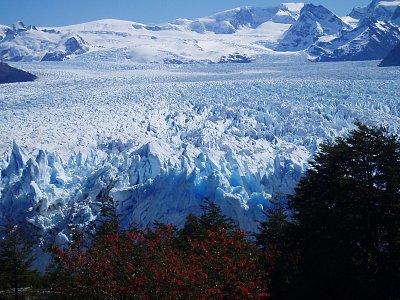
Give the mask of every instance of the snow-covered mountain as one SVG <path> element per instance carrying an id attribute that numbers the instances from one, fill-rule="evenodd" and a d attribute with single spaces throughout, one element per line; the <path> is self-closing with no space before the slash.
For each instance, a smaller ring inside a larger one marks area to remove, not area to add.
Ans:
<path id="1" fill-rule="evenodd" d="M 250 62 L 259 56 L 272 55 L 282 52 L 289 54 L 301 52 L 307 54 L 311 60 L 322 61 L 382 59 L 398 40 L 397 30 L 400 24 L 400 1 L 374 1 L 365 8 L 356 8 L 347 16 L 341 18 L 321 5 L 297 3 L 285 3 L 265 8 L 242 7 L 221 12 L 211 16 L 192 20 L 180 19 L 165 23 L 149 25 L 135 22 L 116 20 L 102 20 L 81 24 L 55 28 L 38 28 L 34 26 L 25 26 L 21 21 L 11 27 L 0 25 L 0 58 L 5 61 L 13 61 L 64 60 L 78 57 L 84 60 L 129 60 L 137 62 L 156 62 L 174 64 L 201 62 L 205 63 Z"/>
<path id="2" fill-rule="evenodd" d="M 0 54 L 2 60 L 7 61 L 17 61 L 48 60 L 64 60 L 84 53 L 88 51 L 88 46 L 84 40 L 79 35 L 69 34 L 68 33 L 62 34 L 58 31 L 54 30 L 39 30 L 34 26 L 30 26 L 26 27 L 22 22 L 19 22 L 12 27 L 2 26 L 0 28 L 0 37 L 2 37 L 0 43 Z"/>
<path id="3" fill-rule="evenodd" d="M 213 32 L 217 34 L 232 34 L 244 28 L 252 28 L 254 29 L 267 22 L 282 24 L 293 24 L 299 16 L 300 11 L 304 4 L 300 3 L 284 3 L 276 6 L 263 8 L 247 7 L 241 7 L 219 13 L 209 17 L 200 18 L 193 20 L 180 19 L 173 22 L 164 27 L 157 28 L 157 30 L 165 28 L 167 29 L 174 28 L 173 25 L 178 26 L 177 28 L 184 28 L 198 33 Z"/>
<path id="4" fill-rule="evenodd" d="M 400 1 L 396 0 L 389 0 L 385 1 L 377 0 L 373 0 L 367 7 L 357 8 L 353 9 L 349 16 L 355 19 L 360 20 L 366 18 L 374 18 L 378 20 L 385 21 L 389 21 L 400 25 Z"/>
<path id="5" fill-rule="evenodd" d="M 349 22 L 352 27 L 351 29 L 345 28 L 341 29 L 337 34 L 330 39 L 316 41 L 307 51 L 313 61 L 337 61 L 360 60 L 372 60 L 383 59 L 389 52 L 392 48 L 400 42 L 400 29 L 399 25 L 400 1 L 380 1 L 374 0 L 371 4 L 366 7 L 353 9 L 349 16 L 342 19 Z"/>
<path id="6" fill-rule="evenodd" d="M 357 28 L 350 30 L 342 30 L 337 38 L 330 41 L 321 41 L 314 44 L 308 51 L 309 55 L 316 56 L 315 61 L 338 61 L 361 60 L 376 60 L 381 59 L 387 55 L 400 41 L 400 28 L 392 23 L 390 22 L 379 21 L 372 18 L 366 18 L 361 20 Z"/>
<path id="7" fill-rule="evenodd" d="M 298 20 L 293 24 L 280 41 L 277 50 L 290 51 L 296 51 L 308 49 L 312 45 L 321 39 L 329 39 L 329 37 L 335 36 L 342 30 L 349 28 L 349 25 L 345 23 L 338 17 L 330 11 L 321 5 L 317 6 L 310 4 L 306 4 L 301 11 Z"/>
<path id="8" fill-rule="evenodd" d="M 98 58 L 109 60 L 132 60 L 138 62 L 164 62 L 171 63 L 204 62 L 224 62 L 223 57 L 235 57 L 238 53 L 250 57 L 273 52 L 265 45 L 274 45 L 282 35 L 297 19 L 304 4 L 286 3 L 271 7 L 261 8 L 243 7 L 222 12 L 209 17 L 199 18 L 194 20 L 180 19 L 168 23 L 149 25 L 134 22 L 115 20 L 104 20 L 56 28 L 37 28 L 33 26 L 26 27 L 21 21 L 12 27 L 0 26 L 0 58 L 7 61 L 63 60 L 85 54 L 89 59 Z"/>

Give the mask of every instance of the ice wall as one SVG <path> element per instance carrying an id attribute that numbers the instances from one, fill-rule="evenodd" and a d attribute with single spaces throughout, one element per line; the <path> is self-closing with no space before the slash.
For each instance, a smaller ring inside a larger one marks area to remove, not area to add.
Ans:
<path id="1" fill-rule="evenodd" d="M 275 145 L 265 141 L 262 149 L 251 153 L 237 153 L 227 146 L 225 151 L 210 149 L 187 144 L 178 151 L 156 139 L 136 148 L 130 148 L 115 140 L 85 155 L 74 153 L 66 163 L 56 154 L 40 150 L 33 156 L 29 156 L 15 143 L 1 173 L 1 186 L 0 209 L 3 221 L 26 222 L 33 225 L 39 235 L 60 242 L 68 235 L 67 224 L 86 224 L 98 217 L 101 205 L 98 198 L 105 189 L 111 189 L 110 194 L 118 204 L 117 209 L 123 225 L 136 224 L 143 227 L 150 225 L 156 220 L 182 226 L 189 212 L 199 213 L 200 206 L 206 198 L 213 200 L 222 207 L 223 212 L 235 219 L 244 230 L 254 231 L 257 227 L 257 221 L 263 218 L 262 210 L 270 205 L 270 199 L 275 193 L 283 194 L 290 193 L 306 167 L 308 153 L 303 149 L 280 142 Z"/>

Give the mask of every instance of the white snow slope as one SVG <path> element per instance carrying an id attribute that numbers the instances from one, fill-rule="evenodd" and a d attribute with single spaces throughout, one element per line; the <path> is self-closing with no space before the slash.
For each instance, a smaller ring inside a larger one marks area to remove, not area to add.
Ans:
<path id="1" fill-rule="evenodd" d="M 273 46 L 297 19 L 303 4 L 299 3 L 284 3 L 272 7 L 262 8 L 243 7 L 230 10 L 206 17 L 193 20 L 179 19 L 166 24 L 148 25 L 135 22 L 108 19 L 61 27 L 37 28 L 32 26 L 26 27 L 21 21 L 12 27 L 0 25 L 0 56 L 6 61 L 25 61 L 54 60 L 54 55 L 60 60 L 71 58 L 86 52 L 89 60 L 95 57 L 108 60 L 129 60 L 137 62 L 171 62 L 175 63 L 204 62 L 219 62 L 221 57 L 236 53 L 242 53 L 248 56 L 254 56 L 274 52 L 265 46 Z M 83 46 L 77 51 L 66 51 L 65 42 L 72 38 L 79 40 Z M 117 56 L 113 55 L 115 51 L 119 52 Z"/>

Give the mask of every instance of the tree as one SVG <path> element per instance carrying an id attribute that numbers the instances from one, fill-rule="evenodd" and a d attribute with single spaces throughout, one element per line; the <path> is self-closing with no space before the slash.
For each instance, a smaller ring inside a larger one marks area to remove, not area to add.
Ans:
<path id="1" fill-rule="evenodd" d="M 237 225 L 232 218 L 228 217 L 222 213 L 222 211 L 218 205 L 213 201 L 206 199 L 205 204 L 200 206 L 202 210 L 202 214 L 199 218 L 199 224 L 202 229 L 209 230 L 215 230 L 220 228 L 224 228 L 230 230 L 237 229 Z"/>
<path id="2" fill-rule="evenodd" d="M 224 229 L 228 231 L 233 231 L 239 228 L 232 218 L 228 217 L 222 213 L 222 211 L 218 205 L 215 202 L 205 198 L 205 203 L 201 206 L 202 214 L 198 217 L 191 213 L 187 216 L 186 221 L 183 228 L 179 232 L 179 236 L 182 243 L 186 243 L 191 240 L 195 239 L 199 239 L 207 236 L 207 231 L 210 230 L 215 231 L 220 229 Z"/>
<path id="3" fill-rule="evenodd" d="M 281 249 L 286 247 L 287 242 L 282 238 L 284 233 L 287 229 L 290 224 L 288 216 L 288 212 L 286 208 L 284 199 L 275 199 L 270 200 L 273 205 L 272 207 L 268 207 L 264 212 L 266 217 L 264 221 L 259 221 L 258 231 L 256 234 L 256 238 L 258 246 L 265 252 L 273 248 Z"/>
<path id="4" fill-rule="evenodd" d="M 288 204 L 292 214 L 293 232 L 286 230 L 284 234 L 296 243 L 301 256 L 296 286 L 298 294 L 308 299 L 400 299 L 400 144 L 396 136 L 389 134 L 385 128 L 370 128 L 357 122 L 357 129 L 352 131 L 347 138 L 339 138 L 333 145 L 322 145 L 320 153 L 316 154 L 309 170 L 301 180 Z"/>
<path id="5" fill-rule="evenodd" d="M 260 266 L 260 253 L 254 244 L 247 240 L 245 233 L 237 229 L 228 229 L 224 221 L 214 229 L 205 229 L 184 243 L 174 226 L 157 223 L 154 229 L 138 230 L 134 229 L 103 232 L 101 238 L 94 238 L 92 243 L 86 248 L 80 247 L 81 243 L 75 243 L 73 247 L 64 249 L 55 248 L 56 259 L 60 267 L 58 291 L 66 298 L 81 299 L 263 299 L 269 296 L 265 291 L 265 272 Z M 219 210 L 217 206 L 213 204 L 210 211 L 219 221 L 228 220 Z M 193 221 L 197 229 L 199 220 L 192 215 L 187 218 Z M 203 214 L 209 216 L 208 209 Z"/>
<path id="6" fill-rule="evenodd" d="M 13 288 L 14 292 L 14 298 L 19 299 L 18 289 L 28 278 L 30 274 L 30 270 L 33 259 L 32 250 L 33 244 L 29 242 L 23 229 L 17 225 L 8 225 L 1 228 L 0 235 L 0 286 L 4 288 Z"/>
<path id="7" fill-rule="evenodd" d="M 291 238 L 290 232 L 293 226 L 290 221 L 288 216 L 288 212 L 283 202 L 278 200 L 273 207 L 269 207 L 265 212 L 266 220 L 259 222 L 258 231 L 255 235 L 256 239 L 256 243 L 264 254 L 261 261 L 264 269 L 266 269 L 272 280 L 268 285 L 273 299 L 289 299 L 294 296 L 292 293 L 291 285 L 297 273 L 297 268 L 299 256 L 297 249 L 296 240 Z"/>
<path id="8" fill-rule="evenodd" d="M 57 259 L 61 266 L 60 279 L 58 290 L 64 298 L 79 299 L 262 299 L 268 297 L 265 286 L 265 274 L 259 266 L 259 252 L 254 245 L 245 239 L 246 235 L 240 231 L 229 233 L 223 229 L 216 231 L 209 230 L 203 240 L 192 240 L 187 247 L 183 248 L 176 241 L 176 231 L 173 226 L 163 225 L 154 230 L 150 229 L 136 232 L 127 231 L 106 234 L 103 239 L 92 245 L 86 250 L 79 248 L 56 250 Z"/>
<path id="9" fill-rule="evenodd" d="M 88 236 L 94 238 L 94 240 L 88 242 L 96 242 L 108 233 L 118 231 L 119 227 L 119 216 L 117 213 L 117 204 L 113 198 L 108 194 L 115 184 L 113 180 L 109 185 L 100 192 L 96 197 L 96 202 L 101 203 L 101 205 L 99 213 L 95 220 L 91 221 L 84 229 L 83 236 L 87 235 Z"/>

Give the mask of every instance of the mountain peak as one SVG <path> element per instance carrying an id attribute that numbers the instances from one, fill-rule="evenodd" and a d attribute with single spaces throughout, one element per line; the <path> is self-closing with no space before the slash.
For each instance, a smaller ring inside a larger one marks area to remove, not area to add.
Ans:
<path id="1" fill-rule="evenodd" d="M 353 9 L 349 16 L 357 19 L 361 19 L 367 17 L 373 17 L 377 19 L 377 20 L 388 21 L 392 20 L 395 16 L 396 12 L 400 6 L 400 0 L 388 0 L 384 1 L 380 0 L 373 0 L 368 6 L 364 7 L 360 7 Z"/>
<path id="2" fill-rule="evenodd" d="M 374 60 L 384 58 L 389 52 L 400 40 L 400 32 L 399 27 L 390 22 L 380 21 L 373 17 L 366 17 L 361 20 L 356 28 L 348 31 L 343 30 L 338 37 L 328 42 L 318 43 L 308 50 L 310 54 L 316 56 L 315 61 L 337 61 L 360 60 Z"/>
<path id="3" fill-rule="evenodd" d="M 325 7 L 321 5 L 305 4 L 303 8 L 301 9 L 299 18 L 290 28 L 285 34 L 280 43 L 277 50 L 286 51 L 294 51 L 305 50 L 315 43 L 320 37 L 324 36 L 337 34 L 341 29 L 349 27 L 341 19 Z"/>
<path id="4" fill-rule="evenodd" d="M 13 25 L 14 30 L 17 31 L 23 31 L 27 30 L 27 28 L 22 21 L 18 21 L 17 23 Z"/>

